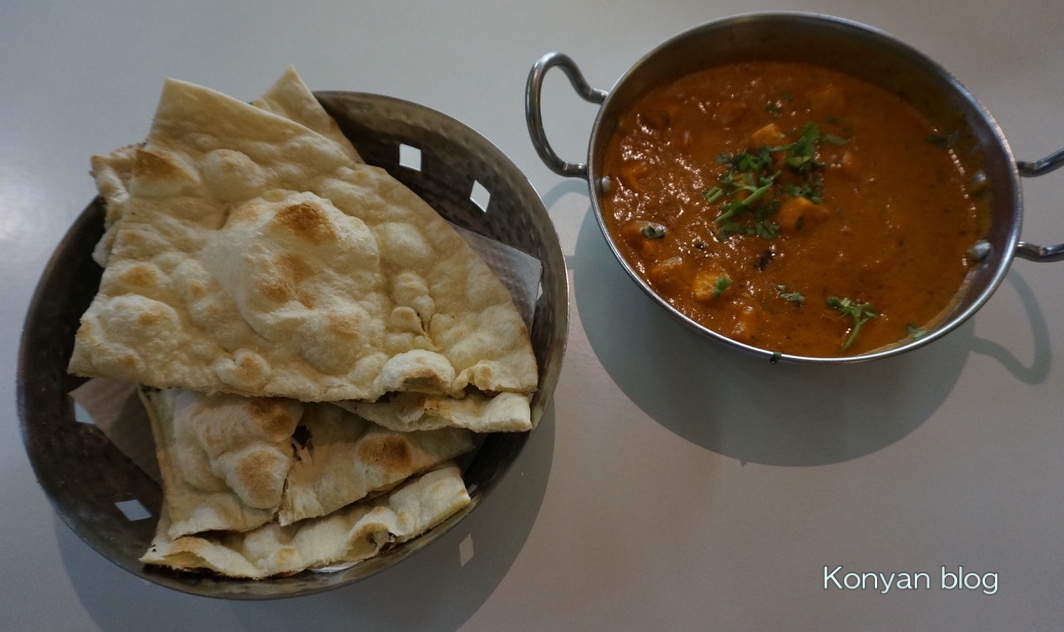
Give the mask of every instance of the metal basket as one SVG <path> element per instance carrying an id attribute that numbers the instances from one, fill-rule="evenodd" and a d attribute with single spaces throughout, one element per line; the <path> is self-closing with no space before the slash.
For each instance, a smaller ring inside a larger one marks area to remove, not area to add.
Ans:
<path id="1" fill-rule="evenodd" d="M 371 560 L 331 573 L 304 572 L 294 576 L 263 580 L 238 580 L 145 567 L 139 560 L 154 536 L 156 519 L 129 520 L 119 505 L 135 499 L 157 518 L 162 501 L 161 488 L 107 439 L 95 425 L 76 422 L 70 392 L 85 381 L 66 372 L 80 318 L 97 291 L 102 272 L 90 255 L 103 230 L 104 203 L 97 198 L 82 212 L 52 255 L 34 294 L 25 323 L 18 362 L 17 395 L 23 441 L 39 482 L 58 514 L 79 537 L 106 558 L 145 580 L 187 593 L 230 599 L 268 599 L 314 593 L 355 582 L 393 565 L 437 539 L 477 507 L 505 473 L 528 440 L 528 433 L 489 434 L 475 454 L 464 463 L 463 473 L 472 501 L 466 509 L 422 536 L 388 550 Z M 416 192 L 449 221 L 535 256 L 544 265 L 531 335 L 540 371 L 539 388 L 532 400 L 532 418 L 538 422 L 557 384 L 568 333 L 568 290 L 565 264 L 554 228 L 538 195 L 514 164 L 487 140 L 460 122 L 424 106 L 380 95 L 334 91 L 315 94 L 368 163 L 380 166 Z"/>

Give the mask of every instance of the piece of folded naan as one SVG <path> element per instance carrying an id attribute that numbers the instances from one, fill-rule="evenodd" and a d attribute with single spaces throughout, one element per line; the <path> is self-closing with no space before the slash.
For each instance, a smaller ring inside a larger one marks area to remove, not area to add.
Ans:
<path id="1" fill-rule="evenodd" d="M 490 398 L 474 394 L 460 399 L 417 393 L 396 393 L 374 402 L 347 401 L 337 402 L 337 405 L 379 425 L 398 431 L 428 430 L 449 427 L 464 428 L 477 432 L 518 432 L 531 430 L 529 399 L 526 395 L 511 393 L 500 393 Z"/>
<path id="2" fill-rule="evenodd" d="M 150 419 L 161 477 L 163 500 L 170 518 L 170 533 L 172 537 L 212 530 L 247 531 L 271 521 L 277 513 L 294 456 L 292 438 L 303 415 L 304 404 L 293 400 L 241 397 L 223 394 L 210 396 L 176 389 L 140 389 L 139 394 Z"/>
<path id="3" fill-rule="evenodd" d="M 457 427 L 401 432 L 382 427 L 329 403 L 306 404 L 305 412 L 296 433 L 294 461 L 289 472 L 278 516 L 280 525 L 288 525 L 306 519 L 327 515 L 363 498 L 388 490 L 407 479 L 474 450 L 476 443 L 473 432 Z"/>
<path id="4" fill-rule="evenodd" d="M 295 574 L 300 571 L 344 563 L 363 561 L 377 555 L 385 548 L 411 539 L 438 525 L 470 504 L 470 499 L 458 466 L 448 465 L 411 480 L 399 488 L 385 495 L 354 504 L 324 517 L 303 521 L 294 525 L 282 526 L 275 521 L 245 533 L 209 533 L 174 538 L 169 535 L 168 518 L 164 511 L 154 540 L 141 559 L 144 563 L 188 571 L 211 571 L 228 577 L 258 579 Z"/>
<path id="5" fill-rule="evenodd" d="M 409 478 L 456 458 L 474 448 L 473 433 L 452 426 L 431 431 L 397 432 L 379 426 L 329 403 L 307 403 L 277 398 L 247 398 L 226 394 L 209 395 L 180 389 L 140 389 L 151 422 L 162 478 L 163 494 L 169 518 L 168 535 L 173 538 L 209 531 L 247 531 L 275 520 L 283 526 L 306 519 L 323 516 L 370 496 L 387 491 Z"/>
<path id="6" fill-rule="evenodd" d="M 340 129 L 335 120 L 325 112 L 298 75 L 294 67 L 290 66 L 259 100 L 252 102 L 255 106 L 301 124 L 334 142 L 355 162 L 362 162 L 360 155 Z M 113 244 L 115 223 L 126 210 L 133 168 L 141 144 L 125 146 L 108 154 L 92 156 L 91 171 L 99 192 L 106 202 L 105 234 L 94 250 L 93 257 L 101 266 L 105 266 Z"/>
<path id="7" fill-rule="evenodd" d="M 384 170 L 363 164 L 292 70 L 256 104 L 245 103 L 209 89 L 176 80 L 167 80 L 147 140 L 93 166 L 108 207 L 109 230 L 96 255 L 106 265 L 99 292 L 82 318 L 69 368 L 75 374 L 128 380 L 152 386 L 313 401 L 375 400 L 390 392 L 412 392 L 462 397 L 469 391 L 531 394 L 538 384 L 537 367 L 526 328 L 505 286 L 439 214 Z"/>

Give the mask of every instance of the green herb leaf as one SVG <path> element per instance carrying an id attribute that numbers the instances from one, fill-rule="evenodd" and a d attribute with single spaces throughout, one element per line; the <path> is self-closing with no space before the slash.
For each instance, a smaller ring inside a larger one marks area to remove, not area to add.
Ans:
<path id="1" fill-rule="evenodd" d="M 713 291 L 713 298 L 719 298 L 722 292 L 732 285 L 733 281 L 724 275 L 719 276 L 714 284 Z"/>
<path id="2" fill-rule="evenodd" d="M 833 296 L 827 299 L 827 305 L 840 312 L 845 317 L 849 317 L 854 321 L 849 335 L 843 343 L 842 348 L 844 350 L 850 347 L 863 325 L 870 320 L 879 316 L 870 303 L 858 303 L 848 298 L 840 298 Z"/>
<path id="3" fill-rule="evenodd" d="M 777 285 L 778 296 L 787 301 L 798 303 L 804 303 L 805 299 L 803 295 L 797 292 L 787 292 L 785 285 Z"/>
<path id="4" fill-rule="evenodd" d="M 763 239 L 771 239 L 777 236 L 779 231 L 779 226 L 771 221 L 766 220 L 762 220 L 754 223 L 748 233 L 755 235 Z"/>
<path id="5" fill-rule="evenodd" d="M 721 199 L 724 195 L 723 189 L 719 186 L 715 186 L 702 192 L 701 196 L 702 196 L 704 200 L 710 203 L 714 203 Z"/>
<path id="6" fill-rule="evenodd" d="M 848 140 L 840 136 L 829 134 L 821 134 L 820 139 L 821 142 L 826 143 L 837 146 L 841 146 L 847 144 Z"/>

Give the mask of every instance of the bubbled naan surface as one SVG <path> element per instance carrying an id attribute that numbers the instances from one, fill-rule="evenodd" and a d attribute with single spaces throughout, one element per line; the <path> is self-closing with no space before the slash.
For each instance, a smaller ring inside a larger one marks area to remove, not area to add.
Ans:
<path id="1" fill-rule="evenodd" d="M 377 424 L 399 432 L 420 431 L 451 427 L 468 429 L 474 432 L 519 432 L 531 430 L 530 401 L 527 395 L 512 393 L 500 393 L 490 398 L 473 393 L 461 399 L 428 394 L 407 392 L 393 394 L 384 399 L 374 402 L 347 401 L 336 403 L 341 407 Z"/>
<path id="2" fill-rule="evenodd" d="M 403 481 L 440 465 L 472 450 L 475 446 L 473 433 L 460 428 L 450 427 L 418 432 L 399 432 L 379 426 L 329 403 L 309 404 L 302 420 L 294 453 L 294 461 L 289 472 L 277 519 L 282 526 L 330 514 L 350 504 L 394 487 Z"/>
<path id="3" fill-rule="evenodd" d="M 174 538 L 211 531 L 245 532 L 274 521 L 283 526 L 307 519 L 322 517 L 355 502 L 390 489 L 409 478 L 436 467 L 474 449 L 473 433 L 460 428 L 449 427 L 423 432 L 399 432 L 384 428 L 329 403 L 306 403 L 280 398 L 249 398 L 227 394 L 210 395 L 181 389 L 140 389 L 140 395 L 149 414 L 156 445 L 168 518 L 167 536 Z"/>
<path id="4" fill-rule="evenodd" d="M 303 404 L 292 400 L 215 395 L 211 396 L 174 389 L 141 389 L 140 394 L 151 421 L 169 521 L 168 535 L 174 537 L 214 530 L 247 531 L 270 522 L 281 504 L 287 478 L 294 459 L 292 437 L 303 414 Z"/>
<path id="5" fill-rule="evenodd" d="M 133 381 L 150 386 L 290 398 L 304 401 L 375 400 L 387 392 L 406 391 L 462 396 L 468 387 L 490 392 L 534 392 L 538 381 L 535 359 L 525 326 L 506 288 L 439 214 L 383 170 L 361 163 L 348 143 L 338 141 L 334 127 L 318 115 L 313 97 L 291 71 L 258 104 L 247 104 L 203 87 L 168 79 L 147 141 L 100 165 L 96 180 L 112 187 L 105 198 L 121 202 L 101 249 L 106 266 L 98 294 L 82 319 L 69 369 L 74 373 Z M 122 191 L 121 166 L 128 166 L 128 190 Z"/>
<path id="6" fill-rule="evenodd" d="M 140 560 L 146 563 L 182 570 L 208 570 L 225 576 L 256 579 L 293 574 L 306 569 L 365 560 L 378 554 L 386 546 L 404 542 L 434 527 L 469 504 L 470 500 L 459 469 L 452 464 L 411 480 L 388 494 L 346 507 L 327 516 L 287 526 L 272 522 L 246 533 L 210 533 L 175 538 L 169 535 L 168 518 L 164 513 L 151 546 Z"/>

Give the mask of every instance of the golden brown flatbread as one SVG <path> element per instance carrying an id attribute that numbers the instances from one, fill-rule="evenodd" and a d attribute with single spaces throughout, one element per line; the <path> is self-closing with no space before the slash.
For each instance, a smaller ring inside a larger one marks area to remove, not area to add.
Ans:
<path id="1" fill-rule="evenodd" d="M 468 505 L 470 500 L 458 466 L 449 465 L 417 478 L 386 495 L 352 505 L 328 516 L 284 527 L 273 521 L 247 533 L 213 533 L 174 538 L 169 535 L 168 518 L 163 516 L 152 544 L 141 559 L 144 563 L 188 571 L 208 570 L 224 576 L 240 578 L 263 579 L 346 562 L 359 562 L 379 554 L 385 547 L 407 541 L 436 526 Z"/>
<path id="2" fill-rule="evenodd" d="M 356 162 L 363 162 L 356 149 L 342 132 L 334 119 L 326 113 L 313 94 L 305 85 L 293 66 L 289 66 L 261 98 L 251 104 L 255 106 L 301 124 L 336 143 Z"/>
<path id="3" fill-rule="evenodd" d="M 405 480 L 468 452 L 475 447 L 474 436 L 470 431 L 454 427 L 412 432 L 399 432 L 379 426 L 329 403 L 308 404 L 297 434 L 296 448 L 278 515 L 278 522 L 283 525 L 329 514 L 351 503 L 392 488 Z"/>
<path id="4" fill-rule="evenodd" d="M 313 98 L 292 71 L 284 89 L 274 88 L 261 108 L 179 80 L 167 80 L 148 139 L 133 152 L 127 194 L 114 221 L 100 290 L 82 319 L 69 369 L 76 374 L 122 379 L 153 386 L 314 401 L 375 400 L 389 392 L 404 391 L 463 396 L 466 391 L 531 393 L 538 384 L 537 370 L 527 330 L 505 286 L 435 210 L 383 170 L 360 163 L 311 112 Z M 109 173 L 102 167 L 97 181 L 122 182 Z M 293 112 L 315 128 L 286 117 Z"/>
<path id="5" fill-rule="evenodd" d="M 448 427 L 465 428 L 479 433 L 496 432 L 519 432 L 531 430 L 530 396 L 516 393 L 502 393 L 489 397 L 473 393 L 461 399 L 418 393 L 395 393 L 375 402 L 345 401 L 336 404 L 381 426 L 399 431 L 429 430 Z"/>
<path id="6" fill-rule="evenodd" d="M 228 395 L 209 396 L 176 389 L 140 389 L 140 395 L 151 422 L 162 481 L 163 495 L 171 521 L 169 529 L 172 537 L 212 530 L 246 531 L 267 523 L 274 518 L 281 503 L 289 470 L 294 460 L 292 438 L 303 415 L 303 404 L 292 400 L 261 398 L 244 398 Z"/>
<path id="7" fill-rule="evenodd" d="M 391 489 L 402 481 L 462 455 L 475 447 L 471 432 L 453 427 L 430 431 L 402 433 L 383 428 L 329 403 L 313 404 L 278 398 L 248 398 L 227 394 L 210 395 L 179 389 L 140 389 L 151 420 L 170 525 L 170 538 L 208 531 L 247 531 L 273 520 L 284 526 L 307 518 L 320 517 L 366 497 Z"/>
<path id="8" fill-rule="evenodd" d="M 362 162 L 361 157 L 333 119 L 325 112 L 298 75 L 294 67 L 289 66 L 261 98 L 254 101 L 252 105 L 302 124 L 333 141 L 342 148 L 353 161 Z M 101 266 L 105 266 L 115 234 L 112 229 L 125 210 L 129 194 L 130 181 L 138 150 L 144 143 L 120 148 L 108 154 L 92 156 L 90 171 L 97 185 L 97 189 L 106 202 L 105 233 L 93 253 L 93 257 Z"/>

